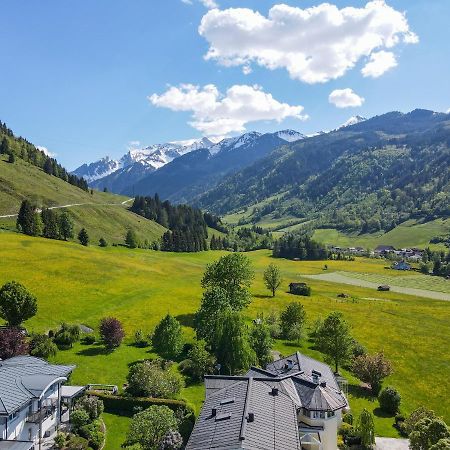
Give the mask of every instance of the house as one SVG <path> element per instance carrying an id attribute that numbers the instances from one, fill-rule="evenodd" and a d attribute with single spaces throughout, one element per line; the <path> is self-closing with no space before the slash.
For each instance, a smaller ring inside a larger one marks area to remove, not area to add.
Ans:
<path id="1" fill-rule="evenodd" d="M 379 255 L 383 255 L 394 252 L 395 250 L 396 249 L 392 246 L 386 245 L 380 245 L 375 248 L 374 253 Z"/>
<path id="2" fill-rule="evenodd" d="M 265 370 L 253 367 L 243 376 L 205 376 L 206 398 L 185 450 L 205 450 L 210 449 L 233 450 L 241 449 L 294 450 L 337 450 L 337 431 L 342 422 L 342 413 L 349 408 L 345 392 L 346 383 L 336 378 L 329 366 L 297 352 L 289 357 L 268 364 Z"/>
<path id="3" fill-rule="evenodd" d="M 391 267 L 392 269 L 399 270 L 408 271 L 406 270 L 411 270 L 411 265 L 407 263 L 404 261 L 398 261 L 400 262 L 395 262 Z"/>
<path id="4" fill-rule="evenodd" d="M 72 398 L 83 391 L 85 387 L 66 387 L 62 386 L 76 366 L 52 365 L 41 359 L 29 356 L 18 356 L 0 362 L 0 450 L 12 449 L 21 450 L 40 449 L 43 439 L 53 435 L 60 426 L 62 411 L 62 401 L 71 402 Z"/>

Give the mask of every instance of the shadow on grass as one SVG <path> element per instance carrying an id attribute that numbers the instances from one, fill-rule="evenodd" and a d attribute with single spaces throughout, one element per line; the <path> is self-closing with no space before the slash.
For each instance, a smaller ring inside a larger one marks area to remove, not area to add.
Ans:
<path id="1" fill-rule="evenodd" d="M 375 397 L 374 397 L 369 389 L 359 385 L 349 384 L 348 389 L 349 394 L 357 398 L 363 398 L 368 400 L 372 402 L 377 398 Z"/>
<path id="2" fill-rule="evenodd" d="M 395 416 L 395 414 L 390 413 L 383 410 L 379 407 L 378 407 L 373 410 L 373 414 L 378 417 L 383 418 L 394 418 Z"/>
<path id="3" fill-rule="evenodd" d="M 254 295 L 253 296 L 253 297 L 261 299 L 273 299 L 275 298 L 271 296 L 273 295 L 256 294 Z"/>
<path id="4" fill-rule="evenodd" d="M 84 356 L 92 356 L 107 355 L 111 353 L 113 351 L 101 345 L 96 345 L 96 346 L 83 349 L 77 352 L 77 355 Z"/>
<path id="5" fill-rule="evenodd" d="M 187 313 L 189 314 L 181 314 L 174 317 L 184 326 L 193 328 L 194 326 L 194 322 L 195 314 L 191 313 Z"/>

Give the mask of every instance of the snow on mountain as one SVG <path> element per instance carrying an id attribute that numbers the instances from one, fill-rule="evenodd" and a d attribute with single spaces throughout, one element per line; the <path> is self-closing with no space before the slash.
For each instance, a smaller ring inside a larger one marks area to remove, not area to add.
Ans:
<path id="1" fill-rule="evenodd" d="M 119 161 L 114 160 L 107 156 L 98 161 L 88 164 L 84 164 L 76 169 L 73 173 L 78 176 L 85 178 L 88 183 L 92 182 L 113 173 L 122 167 Z"/>
<path id="2" fill-rule="evenodd" d="M 275 135 L 284 140 L 287 142 L 294 142 L 305 138 L 306 136 L 303 134 L 294 130 L 291 130 L 287 129 L 289 130 L 284 130 L 274 133 Z"/>
<path id="3" fill-rule="evenodd" d="M 345 123 L 341 125 L 338 129 L 341 129 L 350 126 L 354 125 L 367 120 L 366 118 L 358 115 L 357 115 L 349 118 Z"/>

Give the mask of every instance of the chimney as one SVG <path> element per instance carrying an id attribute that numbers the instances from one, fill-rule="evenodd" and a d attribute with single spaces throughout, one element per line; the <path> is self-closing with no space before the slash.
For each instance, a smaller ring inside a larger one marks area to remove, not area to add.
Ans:
<path id="1" fill-rule="evenodd" d="M 218 409 L 214 408 L 213 407 L 211 416 L 214 417 L 217 415 L 217 410 Z"/>
<path id="2" fill-rule="evenodd" d="M 278 396 L 278 391 L 279 391 L 277 387 L 273 387 L 271 392 L 272 396 Z"/>
<path id="3" fill-rule="evenodd" d="M 327 385 L 326 381 L 322 381 L 320 384 L 321 387 L 325 388 Z"/>
<path id="4" fill-rule="evenodd" d="M 254 422 L 254 413 L 249 413 L 247 418 L 247 422 L 252 423 L 250 422 Z"/>

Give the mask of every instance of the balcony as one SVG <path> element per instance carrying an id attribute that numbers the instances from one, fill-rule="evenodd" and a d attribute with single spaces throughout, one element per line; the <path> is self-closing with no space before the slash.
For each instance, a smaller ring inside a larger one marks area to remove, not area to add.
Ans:
<path id="1" fill-rule="evenodd" d="M 57 399 L 45 399 L 45 404 L 41 406 L 40 410 L 29 414 L 26 422 L 33 423 L 40 423 L 52 416 L 56 413 L 57 407 Z"/>

